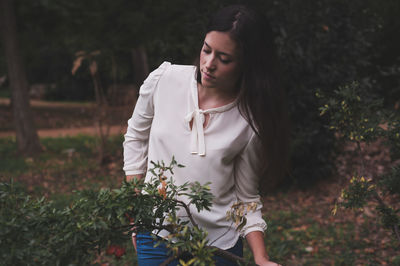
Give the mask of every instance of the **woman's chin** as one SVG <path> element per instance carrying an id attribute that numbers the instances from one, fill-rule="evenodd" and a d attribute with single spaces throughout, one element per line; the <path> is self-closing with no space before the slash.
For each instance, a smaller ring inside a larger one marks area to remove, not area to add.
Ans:
<path id="1" fill-rule="evenodd" d="M 211 87 L 215 86 L 214 82 L 211 81 L 205 78 L 202 78 L 201 83 L 203 87 Z"/>

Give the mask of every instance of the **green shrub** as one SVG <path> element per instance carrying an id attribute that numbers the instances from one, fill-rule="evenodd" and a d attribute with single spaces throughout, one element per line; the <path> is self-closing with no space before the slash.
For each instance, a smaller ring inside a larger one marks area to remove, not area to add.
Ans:
<path id="1" fill-rule="evenodd" d="M 372 97 L 366 93 L 356 81 L 348 85 L 340 87 L 331 94 L 327 96 L 317 91 L 317 96 L 323 99 L 324 104 L 320 109 L 320 115 L 329 115 L 329 128 L 336 131 L 343 139 L 357 143 L 357 149 L 354 154 L 364 164 L 363 160 L 361 143 L 369 144 L 379 138 L 384 138 L 389 147 L 398 147 L 400 143 L 399 124 L 400 116 L 395 110 L 386 110 L 382 109 L 382 99 L 377 99 Z M 394 206 L 390 206 L 383 200 L 383 196 L 390 194 L 400 195 L 400 169 L 398 164 L 393 167 L 392 171 L 385 175 L 366 178 L 365 173 L 363 168 L 351 178 L 348 186 L 343 189 L 337 205 L 336 204 L 333 211 L 334 215 L 339 207 L 355 209 L 362 209 L 368 201 L 374 200 L 378 203 L 376 210 L 378 211 L 382 225 L 386 228 L 392 230 L 400 243 L 400 234 L 399 230 L 400 222 L 400 209 Z"/>
<path id="2" fill-rule="evenodd" d="M 171 259 L 178 257 L 184 252 L 190 252 L 193 256 L 189 265 L 214 265 L 212 260 L 214 252 L 233 258 L 230 253 L 210 246 L 206 238 L 207 232 L 198 227 L 189 210 L 190 205 L 195 206 L 198 211 L 210 209 L 213 196 L 210 192 L 209 184 L 201 185 L 197 182 L 193 183 L 188 183 L 178 186 L 174 184 L 172 176 L 168 180 L 166 175 L 173 175 L 173 167 L 184 167 L 173 160 L 168 166 L 162 162 L 153 163 L 154 167 L 150 170 L 153 175 L 151 182 L 147 183 L 135 179 L 131 182 L 124 182 L 120 188 L 112 190 L 104 189 L 97 191 L 89 190 L 77 192 L 70 204 L 63 208 L 57 208 L 56 204 L 43 198 L 39 199 L 33 199 L 26 195 L 25 191 L 15 183 L 0 183 L 0 260 L 6 265 L 84 265 L 93 263 L 100 254 L 113 254 L 117 257 L 121 257 L 125 252 L 124 245 L 130 238 L 131 231 L 148 232 L 155 230 L 168 230 L 171 236 L 166 239 L 168 247 L 172 250 Z M 189 221 L 182 220 L 176 214 L 177 208 L 184 208 L 187 212 Z M 180 196 L 186 196 L 189 202 L 186 204 L 176 198 Z"/>

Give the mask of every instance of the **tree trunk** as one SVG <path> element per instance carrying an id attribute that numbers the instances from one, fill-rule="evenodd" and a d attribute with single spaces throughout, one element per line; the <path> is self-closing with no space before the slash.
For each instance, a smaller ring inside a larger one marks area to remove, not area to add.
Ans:
<path id="1" fill-rule="evenodd" d="M 138 87 L 140 87 L 148 75 L 149 73 L 149 69 L 147 59 L 147 55 L 144 46 L 140 46 L 137 48 L 132 49 L 132 57 L 134 80 L 134 84 Z"/>
<path id="2" fill-rule="evenodd" d="M 41 151 L 41 147 L 34 123 L 29 101 L 28 86 L 27 78 L 19 48 L 17 38 L 16 21 L 13 0 L 0 0 L 0 25 L 7 64 L 9 80 L 12 95 L 11 100 L 13 111 L 13 116 L 16 133 L 16 137 L 18 150 L 21 154 L 31 156 L 36 154 Z"/>

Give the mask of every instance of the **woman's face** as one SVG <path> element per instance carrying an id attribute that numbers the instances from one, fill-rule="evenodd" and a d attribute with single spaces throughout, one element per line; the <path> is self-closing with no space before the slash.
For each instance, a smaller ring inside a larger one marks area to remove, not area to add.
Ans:
<path id="1" fill-rule="evenodd" d="M 204 43 L 200 55 L 200 61 L 201 83 L 203 87 L 215 88 L 226 93 L 235 91 L 237 82 L 241 75 L 240 59 L 238 46 L 236 42 L 232 40 L 229 34 L 225 32 L 211 31 L 205 37 Z"/>

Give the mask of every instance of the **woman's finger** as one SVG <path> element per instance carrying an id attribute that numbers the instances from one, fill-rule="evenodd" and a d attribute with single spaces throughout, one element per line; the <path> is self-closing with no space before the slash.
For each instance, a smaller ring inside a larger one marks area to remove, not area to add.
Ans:
<path id="1" fill-rule="evenodd" d="M 137 252 L 137 246 L 136 237 L 136 233 L 132 233 L 132 243 L 136 252 Z"/>

